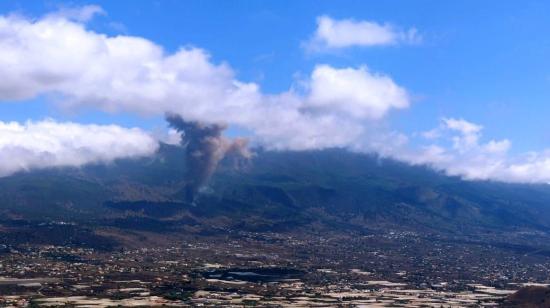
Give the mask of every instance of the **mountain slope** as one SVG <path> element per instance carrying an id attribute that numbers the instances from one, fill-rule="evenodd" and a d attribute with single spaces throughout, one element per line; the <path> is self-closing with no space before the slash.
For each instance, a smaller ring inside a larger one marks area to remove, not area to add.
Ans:
<path id="1" fill-rule="evenodd" d="M 95 165 L 77 169 L 55 169 L 22 173 L 0 179 L 0 213 L 8 219 L 73 221 L 89 227 L 104 226 L 160 232 L 178 231 L 195 232 L 211 232 L 217 230 L 238 229 L 264 231 L 281 231 L 294 229 L 356 231 L 384 228 L 402 228 L 419 231 L 454 233 L 507 230 L 531 230 L 546 231 L 550 226 L 550 185 L 523 185 L 486 182 L 469 182 L 441 174 L 424 167 L 416 167 L 367 155 L 338 150 L 302 152 L 272 152 L 259 150 L 251 160 L 237 168 L 229 160 L 222 163 L 194 204 L 185 203 L 185 153 L 180 147 L 164 145 L 154 157 L 135 160 L 122 160 L 110 165 Z"/>

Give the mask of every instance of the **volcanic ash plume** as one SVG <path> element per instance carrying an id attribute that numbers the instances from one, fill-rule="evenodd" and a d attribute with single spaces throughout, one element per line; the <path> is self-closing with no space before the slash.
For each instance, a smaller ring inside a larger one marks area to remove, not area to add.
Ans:
<path id="1" fill-rule="evenodd" d="M 187 196 L 187 201 L 193 202 L 197 193 L 201 187 L 205 185 L 216 169 L 217 165 L 227 154 L 231 154 L 246 158 L 251 156 L 247 146 L 248 143 L 246 139 L 239 138 L 231 140 L 221 135 L 226 128 L 226 125 L 214 124 L 208 124 L 192 121 L 187 121 L 177 115 L 169 114 L 166 118 L 170 125 L 172 127 L 182 134 L 182 145 L 186 148 L 187 170 L 186 178 L 187 182 L 186 192 Z"/>

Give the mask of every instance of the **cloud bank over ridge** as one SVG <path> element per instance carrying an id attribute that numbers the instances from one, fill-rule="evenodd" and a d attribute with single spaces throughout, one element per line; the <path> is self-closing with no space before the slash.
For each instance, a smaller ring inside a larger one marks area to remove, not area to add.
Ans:
<path id="1" fill-rule="evenodd" d="M 72 9 L 46 15 L 37 19 L 13 15 L 0 16 L 0 70 L 4 79 L 0 86 L 0 103 L 29 100 L 41 96 L 51 96 L 61 108 L 76 109 L 82 107 L 116 113 L 132 113 L 150 116 L 164 116 L 167 112 L 179 115 L 187 121 L 235 126 L 246 130 L 253 143 L 275 150 L 303 150 L 341 147 L 364 152 L 372 152 L 413 164 L 423 164 L 466 179 L 497 180 L 512 182 L 550 182 L 550 152 L 544 151 L 515 156 L 508 154 L 511 144 L 508 139 L 483 141 L 482 126 L 462 119 L 446 118 L 441 120 L 440 126 L 419 135 L 422 141 L 387 128 L 383 122 L 389 112 L 411 107 L 410 92 L 389 76 L 372 70 L 365 65 L 357 67 L 335 67 L 328 64 L 317 64 L 309 76 L 300 81 L 300 87 L 289 86 L 289 90 L 278 94 L 264 94 L 258 84 L 239 80 L 231 67 L 225 63 L 214 63 L 206 51 L 195 47 L 184 47 L 173 53 L 166 52 L 162 46 L 142 37 L 124 35 L 110 36 L 87 29 L 86 22 L 96 14 L 106 13 L 98 6 L 88 6 L 79 11 Z M 88 163 L 111 161 L 118 158 L 151 155 L 156 149 L 157 141 L 143 130 L 109 126 L 86 125 L 49 121 L 14 123 L 0 122 L 0 157 L 11 157 L 16 153 L 17 160 L 7 161 L 0 165 L 0 176 L 32 168 L 62 166 L 77 166 Z M 337 20 L 321 15 L 312 40 L 329 48 L 343 48 L 416 43 L 421 39 L 415 29 L 399 30 L 394 27 L 365 21 Z M 354 32 L 362 35 L 349 36 Z"/>
<path id="2" fill-rule="evenodd" d="M 36 122 L 28 121 L 23 124 L 15 122 L 0 122 L 0 176 L 10 175 L 17 172 L 22 171 L 55 167 L 77 167 L 91 163 L 109 163 L 120 158 L 142 157 L 152 155 L 157 149 L 159 143 L 147 133 L 138 128 L 131 129 L 123 128 L 116 125 L 86 125 L 74 123 L 60 123 L 53 120 L 45 120 Z"/>

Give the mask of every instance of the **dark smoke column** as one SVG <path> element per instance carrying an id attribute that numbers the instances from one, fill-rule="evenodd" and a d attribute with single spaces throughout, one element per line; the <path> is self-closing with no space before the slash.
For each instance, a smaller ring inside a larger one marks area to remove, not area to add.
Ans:
<path id="1" fill-rule="evenodd" d="M 247 148 L 247 142 L 243 139 L 236 139 L 232 141 L 221 135 L 226 128 L 226 125 L 214 124 L 206 124 L 194 121 L 186 121 L 178 115 L 168 114 L 166 118 L 170 125 L 172 127 L 182 134 L 182 145 L 186 148 L 187 170 L 186 178 L 187 182 L 186 193 L 186 198 L 188 202 L 193 202 L 199 189 L 206 184 L 220 162 L 228 152 L 235 153 L 244 157 L 249 158 L 250 154 Z"/>

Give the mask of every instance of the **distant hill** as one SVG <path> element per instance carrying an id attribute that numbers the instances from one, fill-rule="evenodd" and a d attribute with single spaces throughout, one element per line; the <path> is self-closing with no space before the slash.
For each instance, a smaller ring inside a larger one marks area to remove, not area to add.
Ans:
<path id="1" fill-rule="evenodd" d="M 42 170 L 22 173 L 0 179 L 0 214 L 4 221 L 67 221 L 90 228 L 102 226 L 158 232 L 213 232 L 230 229 L 239 229 L 252 231 L 327 230 L 361 232 L 384 228 L 406 229 L 422 232 L 456 234 L 510 230 L 548 231 L 550 227 L 550 186 L 509 184 L 484 181 L 464 181 L 456 177 L 449 177 L 425 167 L 413 166 L 369 155 L 354 153 L 338 149 L 319 151 L 291 152 L 275 152 L 258 150 L 251 160 L 238 166 L 231 160 L 223 161 L 209 183 L 193 205 L 185 201 L 185 152 L 178 146 L 163 145 L 154 157 L 131 160 L 121 160 L 109 165 L 93 165 L 80 168 Z"/>

